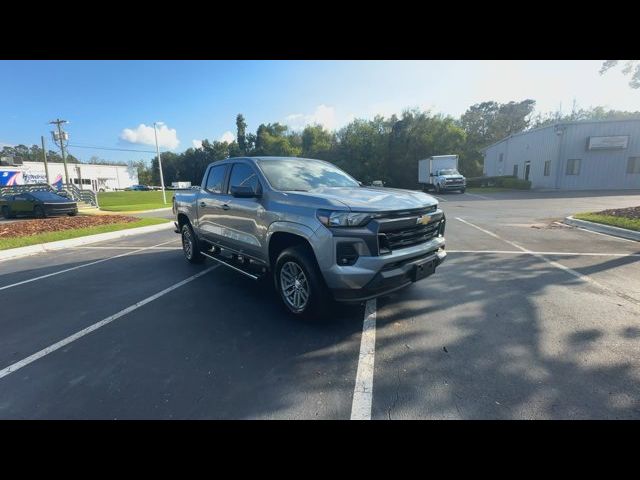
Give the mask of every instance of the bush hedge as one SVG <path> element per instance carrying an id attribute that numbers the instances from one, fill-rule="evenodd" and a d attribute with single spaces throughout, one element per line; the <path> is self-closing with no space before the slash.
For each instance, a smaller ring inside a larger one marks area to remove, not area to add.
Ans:
<path id="1" fill-rule="evenodd" d="M 482 177 L 468 178 L 466 183 L 468 187 L 492 187 L 516 189 L 531 189 L 531 181 L 520 179 L 513 176 L 488 176 L 486 177 Z"/>

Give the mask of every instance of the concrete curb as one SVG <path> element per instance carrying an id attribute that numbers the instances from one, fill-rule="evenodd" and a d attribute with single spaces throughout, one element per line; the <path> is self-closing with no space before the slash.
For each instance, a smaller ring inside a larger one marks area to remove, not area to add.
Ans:
<path id="1" fill-rule="evenodd" d="M 640 232 L 634 231 L 613 226 L 606 225 L 582 220 L 576 219 L 571 216 L 565 218 L 563 223 L 573 226 L 583 228 L 592 231 L 609 235 L 623 238 L 640 242 Z"/>
<path id="2" fill-rule="evenodd" d="M 163 207 L 163 208 L 147 210 L 131 211 L 112 211 L 99 209 L 100 211 L 108 214 L 119 215 L 132 215 L 142 213 L 146 213 L 166 211 L 172 210 L 172 207 Z"/>
<path id="3" fill-rule="evenodd" d="M 165 223 L 104 233 L 80 237 L 70 239 L 4 250 L 0 250 L 0 261 L 33 255 L 40 253 L 49 252 L 82 245 L 125 237 L 141 234 L 159 231 L 175 227 L 172 221 Z"/>

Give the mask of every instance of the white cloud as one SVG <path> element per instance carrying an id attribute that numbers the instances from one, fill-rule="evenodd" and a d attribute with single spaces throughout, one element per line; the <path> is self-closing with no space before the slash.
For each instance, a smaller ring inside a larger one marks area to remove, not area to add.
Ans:
<path id="1" fill-rule="evenodd" d="M 334 107 L 333 107 L 322 104 L 316 107 L 315 111 L 311 114 L 305 114 L 297 113 L 289 115 L 285 118 L 284 123 L 294 130 L 303 129 L 306 125 L 319 124 L 329 130 L 333 130 L 336 126 L 336 115 Z"/>
<path id="2" fill-rule="evenodd" d="M 236 139 L 234 134 L 230 131 L 226 131 L 220 138 L 221 143 L 222 142 L 231 143 Z"/>
<path id="3" fill-rule="evenodd" d="M 125 128 L 121 133 L 120 138 L 125 141 L 134 144 L 155 145 L 154 126 L 148 126 L 144 124 L 140 124 L 137 128 L 133 129 Z M 157 131 L 158 137 L 158 146 L 172 150 L 176 149 L 179 145 L 180 141 L 177 137 L 177 133 L 175 129 L 171 129 L 166 125 L 162 123 L 158 123 Z"/>
<path id="4" fill-rule="evenodd" d="M 193 139 L 192 142 L 193 147 L 197 149 L 203 148 L 202 147 L 202 140 L 199 140 Z"/>

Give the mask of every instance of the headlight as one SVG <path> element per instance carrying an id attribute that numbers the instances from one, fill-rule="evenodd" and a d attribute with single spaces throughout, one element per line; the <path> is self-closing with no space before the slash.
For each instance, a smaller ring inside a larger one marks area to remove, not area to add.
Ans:
<path id="1" fill-rule="evenodd" d="M 362 226 L 369 222 L 371 218 L 370 214 L 358 212 L 332 211 L 324 210 L 317 210 L 317 217 L 321 223 L 328 227 L 351 227 Z"/>

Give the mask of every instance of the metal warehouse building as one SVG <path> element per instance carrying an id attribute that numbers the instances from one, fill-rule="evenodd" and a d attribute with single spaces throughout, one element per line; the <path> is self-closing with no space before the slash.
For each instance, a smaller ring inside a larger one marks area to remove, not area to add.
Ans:
<path id="1" fill-rule="evenodd" d="M 532 188 L 572 190 L 590 189 L 640 189 L 640 119 L 633 120 L 599 121 L 588 121 L 559 123 L 512 135 L 484 149 L 484 175 L 490 176 L 511 175 L 532 181 Z"/>

